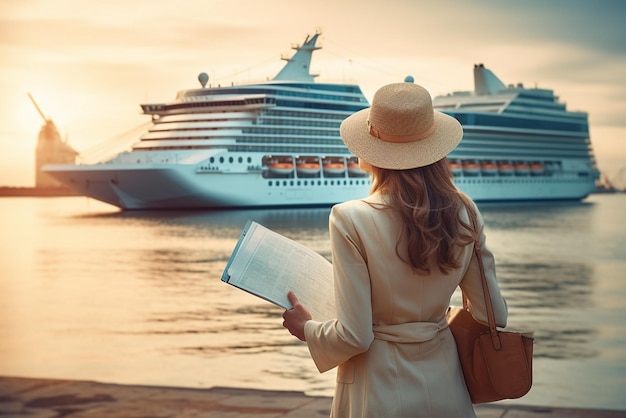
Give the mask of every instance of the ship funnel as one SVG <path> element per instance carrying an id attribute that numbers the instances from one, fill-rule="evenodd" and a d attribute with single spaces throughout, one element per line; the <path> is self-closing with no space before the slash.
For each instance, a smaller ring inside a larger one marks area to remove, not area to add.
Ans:
<path id="1" fill-rule="evenodd" d="M 484 95 L 495 94 L 507 87 L 504 84 L 493 72 L 485 68 L 483 64 L 478 64 L 474 66 L 475 94 L 480 95 Z"/>

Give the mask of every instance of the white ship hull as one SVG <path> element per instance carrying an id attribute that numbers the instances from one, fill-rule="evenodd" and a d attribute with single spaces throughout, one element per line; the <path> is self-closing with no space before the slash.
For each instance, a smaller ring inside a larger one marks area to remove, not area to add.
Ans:
<path id="1" fill-rule="evenodd" d="M 338 202 L 368 196 L 370 185 L 368 178 L 294 179 L 265 179 L 261 172 L 213 172 L 197 173 L 193 167 L 181 165 L 155 166 L 137 166 L 104 164 L 81 167 L 78 171 L 76 166 L 55 166 L 49 172 L 81 194 L 126 209 L 213 208 L 217 209 L 255 207 L 284 207 L 329 206 Z"/>
<path id="2" fill-rule="evenodd" d="M 128 210 L 149 209 L 202 208 L 289 207 L 328 206 L 347 200 L 362 198 L 369 194 L 370 184 L 368 177 L 301 178 L 273 179 L 264 178 L 261 171 L 253 172 L 209 172 L 198 173 L 194 167 L 177 164 L 161 165 L 100 164 L 89 166 L 50 166 L 50 173 L 81 194 Z M 580 200 L 592 193 L 595 187 L 593 179 L 581 180 L 575 176 L 555 175 L 549 177 L 529 176 L 489 176 L 455 177 L 455 185 L 478 202 L 532 201 L 547 200 Z"/>
<path id="3" fill-rule="evenodd" d="M 595 190 L 595 183 L 591 181 L 580 181 L 562 177 L 531 181 L 527 179 L 511 178 L 501 179 L 485 178 L 478 180 L 457 179 L 455 182 L 458 188 L 468 194 L 477 202 L 545 201 L 570 200 L 580 200 L 585 198 Z"/>

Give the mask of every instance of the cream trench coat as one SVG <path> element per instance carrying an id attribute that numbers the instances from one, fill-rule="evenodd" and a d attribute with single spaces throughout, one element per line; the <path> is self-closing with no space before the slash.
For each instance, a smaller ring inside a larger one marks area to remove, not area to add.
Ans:
<path id="1" fill-rule="evenodd" d="M 453 337 L 447 326 L 445 315 L 452 294 L 459 285 L 467 294 L 473 315 L 486 323 L 487 319 L 477 262 L 470 269 L 473 251 L 472 244 L 461 250 L 462 267 L 445 276 L 435 268 L 430 276 L 417 276 L 396 254 L 396 242 L 401 222 L 389 211 L 375 209 L 365 202 L 382 202 L 382 196 L 374 194 L 366 199 L 351 201 L 334 206 L 330 214 L 329 224 L 334 273 L 337 319 L 325 322 L 307 321 L 305 328 L 306 341 L 311 355 L 319 371 L 324 372 L 338 366 L 336 389 L 330 417 L 342 418 L 361 417 L 375 418 L 408 417 L 476 417 L 463 378 Z M 494 257 L 485 244 L 482 218 L 479 213 L 483 262 L 498 325 L 504 327 L 507 317 L 507 309 L 496 280 Z M 464 210 L 462 216 L 469 220 Z"/>

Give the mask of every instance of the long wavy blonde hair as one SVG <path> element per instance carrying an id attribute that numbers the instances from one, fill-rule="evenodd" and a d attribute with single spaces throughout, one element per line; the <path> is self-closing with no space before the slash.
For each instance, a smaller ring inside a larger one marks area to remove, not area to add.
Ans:
<path id="1" fill-rule="evenodd" d="M 388 170 L 372 166 L 372 193 L 377 191 L 385 194 L 387 205 L 382 208 L 392 210 L 398 213 L 404 225 L 403 232 L 407 238 L 408 248 L 408 260 L 404 259 L 399 252 L 400 238 L 396 246 L 397 255 L 413 267 L 415 271 L 421 274 L 430 274 L 433 259 L 441 272 L 445 274 L 461 267 L 458 257 L 459 248 L 473 242 L 472 227 L 460 219 L 460 211 L 465 206 L 468 211 L 472 210 L 466 196 L 455 187 L 452 181 L 452 174 L 448 166 L 447 157 L 428 166 L 405 170 Z"/>

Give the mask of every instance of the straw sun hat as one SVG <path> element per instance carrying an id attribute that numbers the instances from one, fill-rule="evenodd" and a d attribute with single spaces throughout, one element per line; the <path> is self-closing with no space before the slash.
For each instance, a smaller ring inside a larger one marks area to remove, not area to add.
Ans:
<path id="1" fill-rule="evenodd" d="M 460 143 L 463 132 L 461 125 L 455 118 L 433 109 L 431 97 L 427 90 L 420 86 L 409 82 L 391 84 L 381 87 L 375 94 L 370 108 L 364 109 L 353 114 L 343 121 L 340 130 L 343 141 L 352 153 L 374 166 L 385 169 L 402 170 L 426 166 L 442 159 Z"/>

